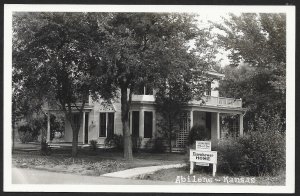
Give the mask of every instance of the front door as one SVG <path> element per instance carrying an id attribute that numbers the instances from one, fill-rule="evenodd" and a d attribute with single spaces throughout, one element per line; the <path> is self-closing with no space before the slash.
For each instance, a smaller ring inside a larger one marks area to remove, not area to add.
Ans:
<path id="1" fill-rule="evenodd" d="M 85 126 L 84 130 L 85 134 L 85 138 L 84 139 L 85 143 L 88 143 L 88 127 L 89 117 L 88 119 L 89 116 L 87 112 L 85 115 Z"/>

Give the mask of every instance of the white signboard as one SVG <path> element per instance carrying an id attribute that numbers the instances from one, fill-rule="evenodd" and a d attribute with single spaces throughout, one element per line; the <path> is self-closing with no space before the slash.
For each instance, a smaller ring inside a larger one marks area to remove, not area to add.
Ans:
<path id="1" fill-rule="evenodd" d="M 201 151 L 211 151 L 211 141 L 196 141 L 196 150 Z"/>
<path id="2" fill-rule="evenodd" d="M 204 163 L 217 164 L 217 151 L 199 151 L 191 149 L 190 150 L 190 161 L 193 162 L 199 162 Z"/>
<path id="3" fill-rule="evenodd" d="M 195 163 L 200 165 L 201 166 L 206 166 L 209 164 L 213 164 L 213 176 L 215 176 L 217 168 L 217 151 L 202 151 L 191 149 L 190 150 L 190 174 L 193 174 L 194 166 Z"/>

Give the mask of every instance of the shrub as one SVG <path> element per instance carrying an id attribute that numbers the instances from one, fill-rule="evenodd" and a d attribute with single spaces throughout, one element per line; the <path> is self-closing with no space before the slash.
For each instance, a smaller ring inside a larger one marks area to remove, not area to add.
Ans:
<path id="1" fill-rule="evenodd" d="M 132 148 L 133 152 L 138 152 L 141 146 L 142 138 L 140 137 L 132 137 L 134 136 L 131 137 L 132 143 Z"/>
<path id="2" fill-rule="evenodd" d="M 166 140 L 160 137 L 155 137 L 153 138 L 152 138 L 146 142 L 145 146 L 148 151 L 154 153 L 160 153 L 165 152 L 165 144 Z"/>
<path id="3" fill-rule="evenodd" d="M 283 169 L 285 168 L 285 136 L 276 131 L 272 131 L 260 132 L 257 131 L 249 133 L 243 137 L 237 138 L 228 138 L 220 141 L 218 148 L 218 168 L 224 172 L 229 172 L 234 174 L 238 173 L 239 174 L 256 176 L 265 175 L 275 175 Z"/>
<path id="4" fill-rule="evenodd" d="M 165 151 L 164 139 L 159 137 L 155 138 L 153 140 L 152 152 L 157 153 L 161 153 Z"/>
<path id="5" fill-rule="evenodd" d="M 210 140 L 210 133 L 203 125 L 195 124 L 191 129 L 189 134 L 188 137 L 188 145 L 192 145 L 194 144 L 196 140 Z"/>
<path id="6" fill-rule="evenodd" d="M 90 140 L 91 148 L 94 152 L 97 148 L 97 145 L 98 141 L 96 140 Z"/>
<path id="7" fill-rule="evenodd" d="M 115 134 L 111 136 L 106 138 L 105 141 L 105 145 L 107 146 L 116 148 L 118 150 L 123 150 L 124 148 L 124 140 L 123 135 L 117 135 Z M 141 146 L 142 138 L 140 137 L 131 137 L 132 145 L 133 152 L 137 152 L 140 148 Z"/>
<path id="8" fill-rule="evenodd" d="M 243 157 L 242 151 L 242 147 L 238 140 L 241 138 L 229 137 L 223 139 L 219 141 L 219 144 L 217 149 L 218 153 L 218 170 L 228 174 L 236 175 L 234 174 L 241 171 L 243 166 L 242 165 L 242 155 Z"/>
<path id="9" fill-rule="evenodd" d="M 19 137 L 22 143 L 25 143 L 32 142 L 34 139 L 32 136 L 31 132 L 25 131 L 27 132 L 19 132 Z"/>
<path id="10" fill-rule="evenodd" d="M 123 150 L 124 146 L 123 147 L 124 143 L 123 137 L 124 136 L 115 134 L 111 136 L 110 136 L 105 139 L 105 145 L 110 147 L 114 147 L 118 150 Z"/>
<path id="11" fill-rule="evenodd" d="M 51 154 L 51 149 L 48 144 L 44 139 L 41 143 L 41 155 L 45 156 Z"/>
<path id="12" fill-rule="evenodd" d="M 22 143 L 26 143 L 34 141 L 37 138 L 35 137 L 34 136 L 33 131 L 30 125 L 28 124 L 20 126 L 19 131 L 18 129 L 19 135 L 19 137 Z"/>

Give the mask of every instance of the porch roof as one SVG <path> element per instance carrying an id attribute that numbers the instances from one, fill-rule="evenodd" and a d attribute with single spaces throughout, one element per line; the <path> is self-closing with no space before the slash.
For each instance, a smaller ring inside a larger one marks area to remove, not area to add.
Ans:
<path id="1" fill-rule="evenodd" d="M 237 114 L 242 114 L 246 112 L 247 110 L 246 108 L 242 108 L 236 107 L 237 108 L 232 107 L 220 106 L 202 105 L 198 105 L 194 104 L 186 107 L 186 108 L 191 110 L 193 111 L 197 111 L 214 112 L 224 113 Z"/>

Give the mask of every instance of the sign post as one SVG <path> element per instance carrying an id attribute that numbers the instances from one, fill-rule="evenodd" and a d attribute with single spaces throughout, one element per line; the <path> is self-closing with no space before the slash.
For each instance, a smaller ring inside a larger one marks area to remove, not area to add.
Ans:
<path id="1" fill-rule="evenodd" d="M 211 142 L 209 141 L 196 141 L 196 150 L 192 149 L 190 149 L 190 174 L 194 174 L 193 173 L 195 162 L 197 165 L 204 166 L 208 166 L 209 164 L 213 164 L 213 176 L 215 176 L 217 164 L 217 151 L 211 151 Z"/>

